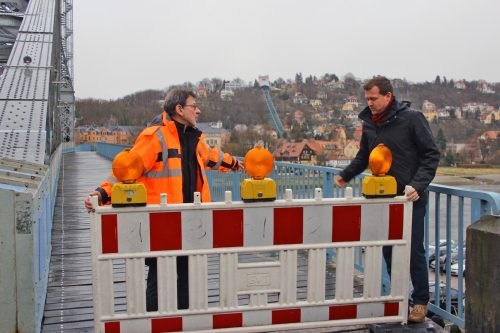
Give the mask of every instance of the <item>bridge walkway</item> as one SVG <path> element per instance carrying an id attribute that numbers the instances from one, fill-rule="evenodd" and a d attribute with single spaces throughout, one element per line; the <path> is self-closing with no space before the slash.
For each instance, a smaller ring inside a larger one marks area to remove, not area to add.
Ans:
<path id="1" fill-rule="evenodd" d="M 52 252 L 50 266 L 47 296 L 42 327 L 42 332 L 93 332 L 92 275 L 90 235 L 90 220 L 83 206 L 83 201 L 87 194 L 105 179 L 111 168 L 111 162 L 92 152 L 77 152 L 64 155 L 61 167 L 57 199 L 53 221 L 52 242 Z"/>
<path id="2" fill-rule="evenodd" d="M 83 206 L 83 201 L 90 191 L 106 178 L 111 169 L 111 162 L 93 152 L 74 152 L 63 156 L 58 187 L 58 196 L 53 223 L 52 242 L 52 251 L 50 267 L 48 289 L 42 326 L 42 332 L 93 332 L 92 278 L 89 217 Z M 304 289 L 298 291 L 298 298 L 305 297 L 307 285 L 307 262 L 305 257 L 299 255 L 299 264 L 298 285 Z M 363 324 L 349 327 L 310 330 L 306 332 L 346 332 L 365 333 L 369 331 Z M 123 282 L 115 295 L 115 306 L 118 311 L 125 311 L 125 287 Z M 327 268 L 328 280 L 332 282 L 327 287 L 326 291 L 327 297 L 333 296 L 335 288 L 335 270 L 330 264 Z M 209 284 L 209 293 L 214 295 L 209 301 L 219 303 L 219 293 L 215 284 Z M 209 274 L 215 277 L 218 273 L 218 263 L 216 259 L 209 263 Z M 355 279 L 355 294 L 363 292 L 362 279 Z M 124 275 L 124 264 L 114 268 Z"/>

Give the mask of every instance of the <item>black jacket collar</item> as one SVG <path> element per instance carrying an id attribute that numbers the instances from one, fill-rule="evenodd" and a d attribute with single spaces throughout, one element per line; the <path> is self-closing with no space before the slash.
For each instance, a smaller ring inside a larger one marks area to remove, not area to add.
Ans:
<path id="1" fill-rule="evenodd" d="M 398 102 L 395 97 L 388 110 L 387 109 L 387 114 L 383 123 L 381 124 L 384 124 L 392 120 L 397 114 L 398 113 L 404 110 L 409 108 L 411 103 L 406 101 Z M 371 118 L 371 111 L 369 107 L 364 107 L 366 108 L 362 110 L 358 116 L 358 118 L 365 122 L 372 123 L 373 123 L 372 119 Z"/>

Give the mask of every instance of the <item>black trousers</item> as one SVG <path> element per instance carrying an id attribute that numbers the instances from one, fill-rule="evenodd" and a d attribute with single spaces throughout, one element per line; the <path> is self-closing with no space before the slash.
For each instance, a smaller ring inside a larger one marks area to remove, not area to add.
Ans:
<path id="1" fill-rule="evenodd" d="M 189 296 L 188 273 L 188 256 L 177 257 L 177 299 L 178 309 L 189 309 Z M 147 277 L 146 300 L 147 311 L 158 311 L 158 298 L 157 275 L 157 262 L 156 258 L 147 258 L 146 263 L 149 267 L 148 277 Z"/>
<path id="2" fill-rule="evenodd" d="M 412 227 L 410 263 L 410 274 L 413 287 L 412 298 L 414 304 L 426 305 L 429 301 L 429 283 L 427 262 L 425 256 L 425 249 L 423 244 L 424 240 L 424 224 L 426 211 L 425 206 L 421 207 L 416 207 L 413 204 Z M 383 248 L 383 254 L 386 262 L 389 275 L 391 275 L 392 251 L 392 247 L 387 246 Z"/>

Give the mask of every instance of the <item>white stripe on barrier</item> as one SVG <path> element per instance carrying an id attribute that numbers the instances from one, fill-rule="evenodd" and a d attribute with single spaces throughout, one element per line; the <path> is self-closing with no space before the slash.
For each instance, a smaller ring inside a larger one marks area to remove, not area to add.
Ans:
<path id="1" fill-rule="evenodd" d="M 303 220 L 304 228 L 303 243 L 328 243 L 332 241 L 332 206 L 304 206 L 304 216 Z"/>
<path id="2" fill-rule="evenodd" d="M 264 207 L 266 208 L 248 208 L 244 210 L 244 246 L 264 246 L 273 245 L 273 239 L 274 235 L 273 231 L 274 225 L 273 208 Z"/>
<path id="3" fill-rule="evenodd" d="M 121 325 L 120 328 L 119 332 L 122 333 L 139 333 L 137 332 L 146 333 L 150 333 L 152 332 L 151 327 L 150 320 L 146 319 L 135 319 L 137 320 L 128 321 L 124 322 L 124 325 Z"/>
<path id="4" fill-rule="evenodd" d="M 206 329 L 204 330 L 212 329 L 213 324 L 212 321 L 212 315 L 195 315 L 191 316 L 182 318 L 186 320 L 183 321 L 183 330 L 186 331 L 192 331 L 201 330 Z"/>
<path id="5" fill-rule="evenodd" d="M 182 248 L 186 250 L 191 249 L 195 249 L 212 248 L 213 231 L 212 224 L 212 211 L 208 210 L 188 210 L 181 212 L 182 222 Z"/>
<path id="6" fill-rule="evenodd" d="M 364 205 L 361 209 L 361 234 L 360 239 L 361 241 L 368 240 L 388 240 L 389 220 L 389 208 L 387 204 L 374 204 L 369 206 Z"/>
<path id="7" fill-rule="evenodd" d="M 321 306 L 314 306 L 316 307 L 311 307 L 303 308 L 301 312 L 301 321 L 305 322 L 309 322 L 322 321 L 329 320 L 329 307 Z"/>
<path id="8" fill-rule="evenodd" d="M 130 213 L 126 214 L 117 214 L 118 247 L 118 251 L 122 253 L 126 253 L 149 252 L 150 248 L 150 231 L 149 214 L 145 213 Z"/>
<path id="9" fill-rule="evenodd" d="M 272 324 L 272 312 L 268 310 L 259 310 L 257 311 L 251 311 L 243 312 L 243 322 L 248 326 L 270 325 Z"/>
<path id="10" fill-rule="evenodd" d="M 365 304 L 359 304 L 357 307 L 357 312 L 356 317 L 359 318 L 364 318 L 377 317 L 384 316 L 384 304 L 380 303 L 367 303 Z"/>

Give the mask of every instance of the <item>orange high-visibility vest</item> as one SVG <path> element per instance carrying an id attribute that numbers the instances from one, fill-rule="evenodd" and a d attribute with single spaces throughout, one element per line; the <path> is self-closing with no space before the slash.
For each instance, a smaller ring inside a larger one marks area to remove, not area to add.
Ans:
<path id="1" fill-rule="evenodd" d="M 146 187 L 148 204 L 155 204 L 160 203 L 160 193 L 167 193 L 167 203 L 183 203 L 182 185 L 181 148 L 177 128 L 174 122 L 166 119 L 166 113 L 163 113 L 163 126 L 152 126 L 143 130 L 136 140 L 132 149 L 140 155 L 144 164 L 144 174 L 136 181 L 144 183 Z M 211 148 L 204 143 L 204 134 L 201 134 L 197 147 L 196 159 L 199 165 L 196 190 L 200 192 L 202 202 L 210 202 L 210 189 L 205 170 L 213 169 L 225 172 L 231 169 L 238 169 L 238 163 L 236 158 L 215 148 Z M 101 185 L 110 198 L 112 183 L 106 182 Z M 157 160 L 160 155 L 162 160 Z"/>

